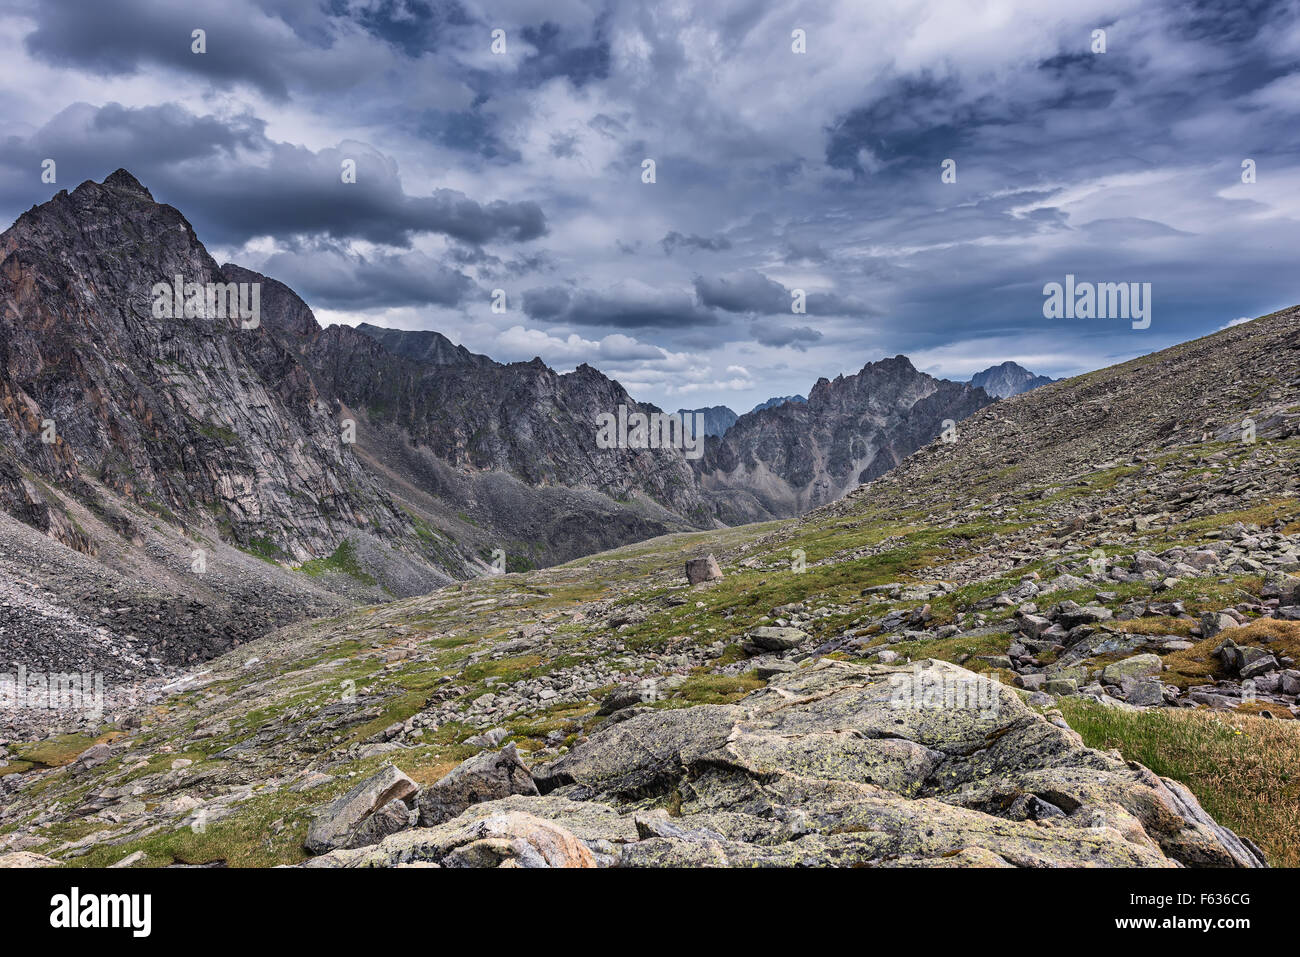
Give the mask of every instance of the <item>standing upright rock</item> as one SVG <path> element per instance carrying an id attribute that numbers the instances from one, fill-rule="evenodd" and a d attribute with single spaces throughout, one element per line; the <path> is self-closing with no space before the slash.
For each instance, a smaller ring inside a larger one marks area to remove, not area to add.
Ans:
<path id="1" fill-rule="evenodd" d="M 709 581 L 723 579 L 723 574 L 714 555 L 711 553 L 705 557 L 689 560 L 685 563 L 685 570 L 688 581 L 692 586 Z"/>

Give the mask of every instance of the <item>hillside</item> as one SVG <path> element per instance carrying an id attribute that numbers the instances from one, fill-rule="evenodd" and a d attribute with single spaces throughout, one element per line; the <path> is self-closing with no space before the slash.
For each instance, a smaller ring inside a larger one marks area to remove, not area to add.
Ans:
<path id="1" fill-rule="evenodd" d="M 931 443 L 867 486 L 800 519 L 669 536 L 540 571 L 478 579 L 414 598 L 292 626 L 218 658 L 179 689 L 98 720 L 68 721 L 59 735 L 8 745 L 0 815 L 0 847 L 74 864 L 269 863 L 626 866 L 747 864 L 1249 866 L 1300 862 L 1294 822 L 1300 627 L 1300 385 L 1295 362 L 1300 309 L 1291 309 L 1129 363 L 1043 387 L 977 411 L 960 425 L 956 443 Z M 712 552 L 725 577 L 688 587 L 681 563 Z"/>

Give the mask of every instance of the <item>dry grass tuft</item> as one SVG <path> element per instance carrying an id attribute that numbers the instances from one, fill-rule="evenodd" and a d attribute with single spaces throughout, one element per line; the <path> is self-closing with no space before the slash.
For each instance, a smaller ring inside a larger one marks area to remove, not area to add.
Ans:
<path id="1" fill-rule="evenodd" d="M 1260 845 L 1272 867 L 1300 867 L 1300 751 L 1300 722 L 1272 720 L 1242 714 L 1183 709 L 1151 709 L 1132 713 L 1108 708 L 1080 698 L 1062 698 L 1059 705 L 1066 718 L 1090 747 L 1102 749 L 1118 748 L 1126 759 L 1138 761 L 1157 773 L 1185 784 L 1216 820 Z"/>

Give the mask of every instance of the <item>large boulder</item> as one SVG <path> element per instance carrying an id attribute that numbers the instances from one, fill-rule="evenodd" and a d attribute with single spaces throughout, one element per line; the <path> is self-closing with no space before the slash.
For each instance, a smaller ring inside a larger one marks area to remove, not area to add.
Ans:
<path id="1" fill-rule="evenodd" d="M 395 798 L 364 819 L 347 840 L 346 847 L 353 848 L 365 847 L 378 843 L 386 837 L 406 829 L 412 825 L 413 811 L 403 799 Z"/>
<path id="2" fill-rule="evenodd" d="M 304 845 L 308 851 L 318 854 L 349 845 L 366 819 L 378 810 L 393 801 L 407 802 L 418 792 L 418 785 L 390 763 L 318 811 L 309 829 Z"/>
<path id="3" fill-rule="evenodd" d="M 784 651 L 797 647 L 809 639 L 809 635 L 800 629 L 789 627 L 761 626 L 753 629 L 748 633 L 744 646 L 751 653 L 760 653 L 765 651 L 776 652 Z"/>
<path id="4" fill-rule="evenodd" d="M 704 582 L 722 579 L 723 574 L 714 555 L 709 553 L 706 557 L 688 560 L 685 564 L 685 571 L 689 584 L 693 586 Z"/>
<path id="5" fill-rule="evenodd" d="M 362 850 L 336 850 L 307 866 L 1135 866 L 1261 866 L 1264 858 L 1253 845 L 1212 821 L 1186 789 L 1139 766 L 1085 747 L 1076 733 L 1030 709 L 1013 689 L 945 662 L 925 661 L 905 669 L 824 659 L 796 672 L 774 675 L 767 687 L 730 704 L 645 712 L 597 730 L 585 743 L 533 773 L 542 796 L 513 795 L 472 805 L 450 822 L 403 831 Z"/>
<path id="6" fill-rule="evenodd" d="M 530 771 L 519 758 L 514 743 L 496 752 L 483 752 L 463 762 L 441 779 L 424 790 L 418 798 L 419 824 L 425 827 L 440 824 L 455 817 L 473 804 L 518 794 L 535 795 L 539 793 Z"/>
<path id="7" fill-rule="evenodd" d="M 1136 679 L 1159 676 L 1163 669 L 1163 662 L 1157 654 L 1144 653 L 1110 663 L 1102 670 L 1102 681 L 1108 684 L 1122 685 L 1125 679 Z"/>
<path id="8" fill-rule="evenodd" d="M 673 829 L 641 827 L 638 840 L 615 842 L 622 865 L 834 865 L 923 864 L 963 855 L 963 861 L 1031 866 L 1062 865 L 1169 866 L 1177 863 L 1222 866 L 1258 866 L 1264 859 L 1254 847 L 1208 818 L 1187 791 L 1141 767 L 1084 747 L 1078 735 L 1030 710 L 1012 689 L 948 663 L 929 661 L 905 669 L 823 660 L 798 672 L 774 676 L 768 686 L 732 704 L 648 712 L 597 732 L 585 744 L 533 772 L 544 795 L 604 804 L 627 815 L 662 808 L 674 813 Z M 1050 827 L 1024 817 L 1031 797 L 1051 806 L 1035 816 L 1051 819 Z"/>

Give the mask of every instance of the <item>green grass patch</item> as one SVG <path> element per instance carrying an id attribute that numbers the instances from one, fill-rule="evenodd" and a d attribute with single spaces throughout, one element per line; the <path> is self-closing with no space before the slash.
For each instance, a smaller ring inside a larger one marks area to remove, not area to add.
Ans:
<path id="1" fill-rule="evenodd" d="M 1273 867 L 1300 867 L 1300 772 L 1300 722 L 1271 720 L 1244 715 L 1185 709 L 1152 709 L 1130 712 L 1100 706 L 1081 697 L 1066 697 L 1058 703 L 1066 719 L 1090 747 L 1101 749 L 1117 748 L 1123 756 L 1187 786 L 1215 820 L 1258 843 Z"/>
<path id="2" fill-rule="evenodd" d="M 311 577 L 318 577 L 333 572 L 344 574 L 365 585 L 372 586 L 376 584 L 376 579 L 365 571 L 357 559 L 354 546 L 346 539 L 340 543 L 332 554 L 325 558 L 311 560 L 302 564 L 298 570 Z"/>

